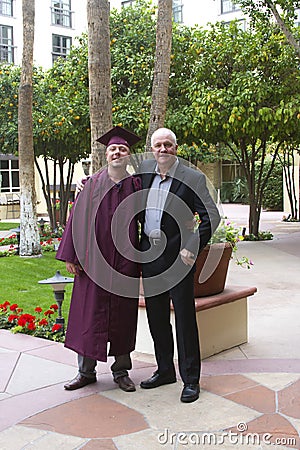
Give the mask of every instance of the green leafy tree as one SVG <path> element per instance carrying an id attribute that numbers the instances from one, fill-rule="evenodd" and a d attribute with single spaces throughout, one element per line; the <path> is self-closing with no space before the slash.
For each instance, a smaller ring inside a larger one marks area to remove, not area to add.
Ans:
<path id="1" fill-rule="evenodd" d="M 112 109 L 114 125 L 119 125 L 132 130 L 142 137 L 143 141 L 139 147 L 140 149 L 145 142 L 150 115 L 151 97 L 155 50 L 156 10 L 149 2 L 141 1 L 136 1 L 132 7 L 123 8 L 119 11 L 113 8 L 110 17 L 111 43 L 110 49 L 111 51 L 111 58 L 112 96 L 113 102 Z"/>
<path id="2" fill-rule="evenodd" d="M 236 3 L 249 15 L 256 27 L 262 29 L 267 27 L 275 20 L 278 26 L 286 38 L 288 43 L 293 47 L 299 58 L 300 56 L 299 31 L 295 26 L 295 21 L 297 20 L 298 14 L 297 10 L 300 8 L 299 0 L 262 0 L 258 1 L 254 0 L 232 0 Z"/>
<path id="3" fill-rule="evenodd" d="M 88 95 L 87 55 L 86 37 L 84 35 L 80 40 L 78 47 L 74 47 L 67 59 L 58 59 L 52 68 L 44 72 L 40 69 L 33 69 L 33 132 L 35 161 L 40 177 L 52 228 L 56 228 L 56 206 L 58 198 L 60 202 L 59 217 L 59 224 L 65 224 L 68 210 L 72 178 L 75 163 L 79 161 L 90 153 L 90 129 Z M 2 67 L 0 81 L 0 88 L 2 93 L 0 107 L 0 114 L 1 152 L 18 154 L 18 87 L 20 79 L 20 68 L 13 66 Z M 58 183 L 59 189 L 55 190 Z"/>
<path id="4" fill-rule="evenodd" d="M 2 64 L 0 67 L 0 90 L 1 94 L 0 99 L 0 143 L 1 153 L 6 153 L 17 154 L 18 146 L 18 89 L 20 81 L 20 68 L 12 65 L 6 65 Z"/>
<path id="5" fill-rule="evenodd" d="M 206 31 L 199 31 L 198 48 L 191 49 L 200 57 L 195 61 L 192 86 L 188 94 L 192 106 L 185 109 L 186 123 L 190 122 L 194 133 L 210 144 L 223 143 L 229 148 L 244 170 L 248 185 L 250 209 L 249 218 L 249 232 L 258 236 L 260 216 L 263 198 L 263 192 L 281 146 L 285 141 L 299 139 L 300 83 L 299 72 L 292 47 L 284 45 L 285 39 L 281 33 L 269 29 L 264 32 L 241 31 L 233 22 L 228 28 L 225 24 L 216 24 Z M 264 172 L 264 162 L 268 153 L 268 145 L 273 144 L 272 162 L 268 171 Z M 256 161 L 260 161 L 260 170 L 256 173 Z"/>
<path id="6" fill-rule="evenodd" d="M 36 86 L 34 117 L 35 134 L 34 134 L 36 165 L 41 179 L 43 191 L 46 201 L 51 227 L 56 229 L 56 205 L 58 199 L 60 203 L 59 214 L 59 223 L 63 226 L 66 222 L 73 174 L 75 164 L 90 153 L 90 129 L 88 95 L 87 56 L 86 45 L 72 48 L 70 55 L 65 59 L 58 59 L 53 66 L 39 80 Z M 44 167 L 40 166 L 39 155 L 43 159 Z M 80 42 L 86 42 L 84 36 Z M 54 187 L 51 195 L 51 185 Z M 49 179 L 52 171 L 53 178 Z M 58 192 L 55 188 L 59 185 Z"/>

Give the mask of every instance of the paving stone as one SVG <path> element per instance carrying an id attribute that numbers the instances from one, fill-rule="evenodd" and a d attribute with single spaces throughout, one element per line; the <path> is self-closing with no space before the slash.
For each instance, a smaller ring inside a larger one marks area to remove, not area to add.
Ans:
<path id="1" fill-rule="evenodd" d="M 40 438 L 46 434 L 46 432 L 42 430 L 32 429 L 24 427 L 17 425 L 18 426 L 11 427 L 5 430 L 0 433 L 0 446 L 1 450 L 20 450 L 26 445 L 39 438 Z"/>
<path id="2" fill-rule="evenodd" d="M 75 436 L 90 438 L 102 438 L 113 437 L 122 434 L 132 433 L 149 427 L 141 414 L 117 402 L 104 397 L 99 394 L 95 394 L 47 410 L 23 421 L 22 424 L 28 426 Z M 134 393 L 127 393 L 127 395 L 134 395 Z"/>

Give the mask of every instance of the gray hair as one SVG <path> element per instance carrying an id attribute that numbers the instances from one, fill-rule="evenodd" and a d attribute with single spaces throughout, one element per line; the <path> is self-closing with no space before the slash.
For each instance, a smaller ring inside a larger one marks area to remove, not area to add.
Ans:
<path id="1" fill-rule="evenodd" d="M 177 139 L 176 135 L 171 129 L 165 128 L 161 127 L 163 128 L 158 128 L 158 129 L 154 131 L 151 137 L 151 146 L 153 146 L 153 140 L 156 134 L 161 131 L 166 132 L 167 132 L 172 136 L 172 140 L 173 138 L 175 144 L 177 144 Z"/>

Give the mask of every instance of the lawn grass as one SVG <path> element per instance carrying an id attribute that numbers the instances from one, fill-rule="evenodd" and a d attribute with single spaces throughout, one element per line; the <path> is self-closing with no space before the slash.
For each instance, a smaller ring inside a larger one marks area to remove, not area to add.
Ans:
<path id="1" fill-rule="evenodd" d="M 0 231 L 6 231 L 17 228 L 20 224 L 19 223 L 9 222 L 4 222 L 0 221 Z"/>
<path id="2" fill-rule="evenodd" d="M 13 256 L 0 258 L 1 287 L 0 288 L 0 304 L 7 300 L 11 303 L 17 303 L 19 307 L 23 308 L 24 313 L 32 314 L 36 305 L 44 309 L 48 309 L 51 304 L 55 303 L 53 292 L 51 285 L 44 285 L 38 284 L 38 281 L 53 277 L 58 269 L 63 276 L 70 276 L 65 268 L 65 263 L 55 259 L 55 252 L 46 252 L 40 257 L 25 257 Z M 66 285 L 65 300 L 62 308 L 64 317 L 67 318 L 69 307 L 73 283 Z"/>

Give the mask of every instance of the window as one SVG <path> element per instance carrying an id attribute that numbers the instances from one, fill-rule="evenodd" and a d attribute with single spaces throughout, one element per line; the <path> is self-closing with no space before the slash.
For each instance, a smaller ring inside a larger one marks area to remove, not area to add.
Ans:
<path id="1" fill-rule="evenodd" d="M 53 34 L 52 37 L 52 61 L 54 62 L 58 57 L 62 57 L 65 58 L 67 54 L 69 54 L 71 46 L 72 41 L 71 37 L 62 36 Z"/>
<path id="2" fill-rule="evenodd" d="M 241 20 L 237 20 L 237 25 L 240 30 L 245 31 L 246 31 L 247 24 L 245 19 L 239 19 Z M 227 22 L 222 22 L 227 26 L 229 26 L 231 22 L 229 21 Z"/>
<path id="3" fill-rule="evenodd" d="M 13 14 L 13 10 L 12 1 L 14 0 L 0 0 L 0 15 L 12 16 Z"/>
<path id="4" fill-rule="evenodd" d="M 183 7 L 182 0 L 173 0 L 173 18 L 175 22 L 179 23 L 183 23 L 183 13 L 182 15 Z"/>
<path id="5" fill-rule="evenodd" d="M 60 25 L 62 26 L 71 28 L 72 26 L 71 0 L 52 0 L 52 4 L 51 11 L 52 18 L 51 20 L 53 25 Z"/>
<path id="6" fill-rule="evenodd" d="M 230 0 L 221 0 L 221 14 L 223 14 L 236 11 L 240 9 L 237 5 Z"/>
<path id="7" fill-rule="evenodd" d="M 19 161 L 17 157 L 10 155 L 0 155 L 0 192 L 11 193 L 20 191 L 19 180 Z"/>
<path id="8" fill-rule="evenodd" d="M 12 63 L 14 62 L 13 41 L 13 31 L 12 27 L 8 26 L 0 25 L 0 63 L 3 62 Z"/>
<path id="9" fill-rule="evenodd" d="M 124 7 L 133 6 L 133 5 L 135 1 L 136 0 L 125 0 L 121 2 L 121 6 Z"/>

